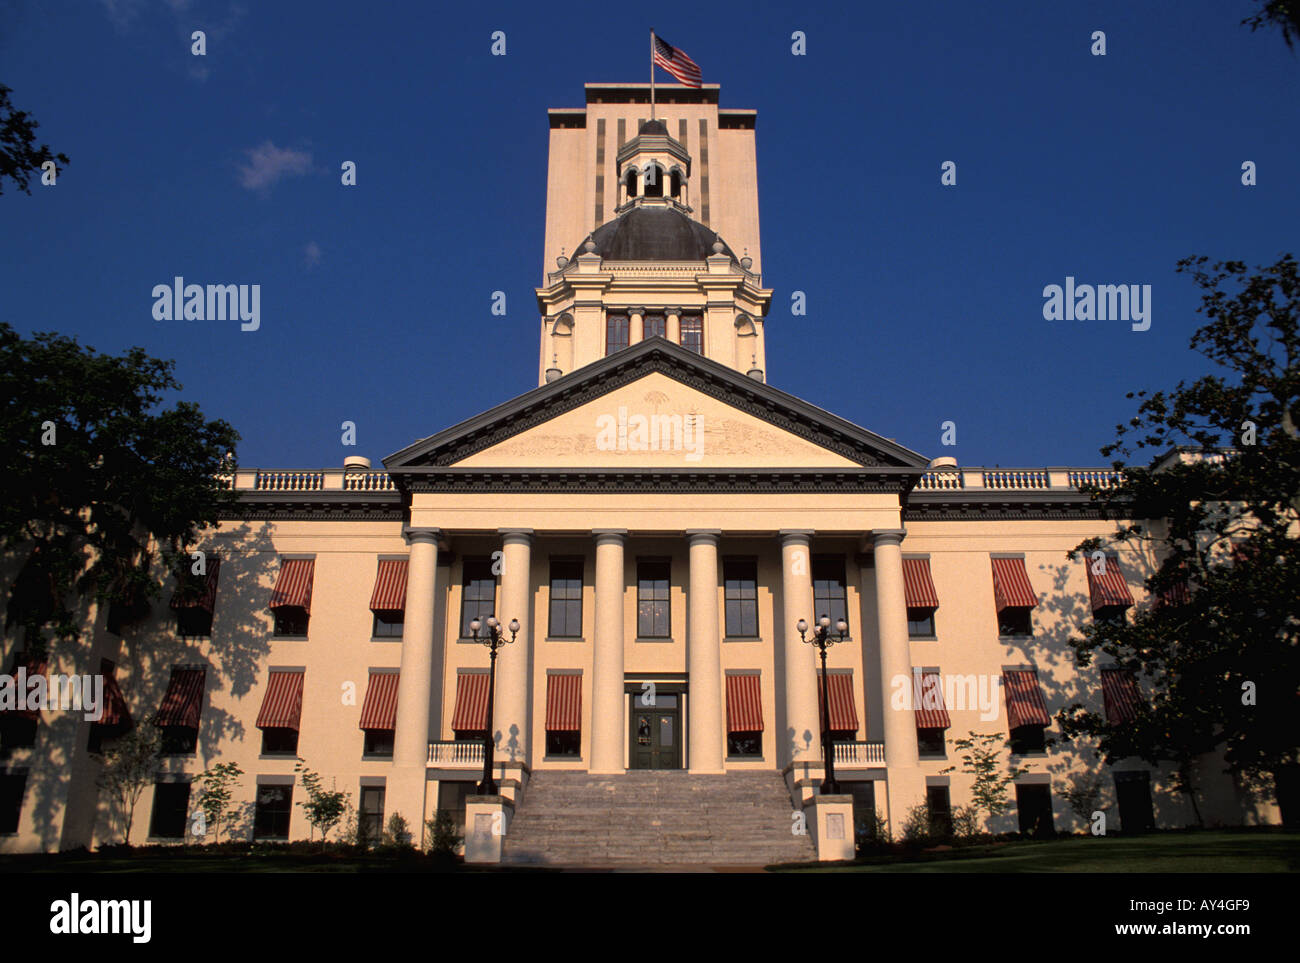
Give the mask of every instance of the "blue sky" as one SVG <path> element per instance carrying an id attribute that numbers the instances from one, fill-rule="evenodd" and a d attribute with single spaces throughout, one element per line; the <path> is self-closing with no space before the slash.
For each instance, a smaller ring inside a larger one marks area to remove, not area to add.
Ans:
<path id="1" fill-rule="evenodd" d="M 350 4 L 191 0 L 7 3 L 0 10 L 0 79 L 41 123 L 40 138 L 72 159 L 56 186 L 0 197 L 0 316 L 22 331 L 55 330 L 111 353 L 135 344 L 174 360 L 187 397 L 240 430 L 243 466 L 331 467 L 352 453 L 377 459 L 535 386 L 538 318 L 533 292 L 543 261 L 548 107 L 582 106 L 584 81 L 644 81 L 650 27 L 692 55 L 727 107 L 756 108 L 764 282 L 776 291 L 767 323 L 768 382 L 928 455 L 1002 467 L 1102 463 L 1097 450 L 1134 408 L 1125 391 L 1170 385 L 1209 364 L 1187 349 L 1200 298 L 1175 261 L 1193 253 L 1263 264 L 1300 245 L 1300 60 L 1276 34 L 1239 27 L 1256 2 L 743 4 Z M 179 274 L 194 282 L 261 284 L 261 330 L 241 333 L 238 322 L 154 321 L 150 290 Z M 1080 282 L 1152 285 L 1152 327 L 1143 333 L 1120 321 L 1044 321 L 1042 288 L 1070 275 Z M 190 55 L 192 30 L 207 31 L 207 56 Z M 358 186 L 340 186 L 342 161 L 358 164 Z M 957 447 L 940 446 L 940 424 L 957 422 Z M 1092 30 L 1106 31 L 1107 56 L 1090 55 Z M 490 56 L 492 31 L 506 31 L 507 56 Z M 940 164 L 957 162 L 957 186 L 940 185 Z M 507 317 L 491 315 L 492 291 L 507 292 Z M 808 315 L 791 317 L 793 290 L 807 293 Z M 342 421 L 357 423 L 357 447 L 341 445 Z M 1258 186 L 1240 184 L 1244 160 L 1257 163 Z M 806 33 L 807 56 L 791 55 L 793 31 Z"/>

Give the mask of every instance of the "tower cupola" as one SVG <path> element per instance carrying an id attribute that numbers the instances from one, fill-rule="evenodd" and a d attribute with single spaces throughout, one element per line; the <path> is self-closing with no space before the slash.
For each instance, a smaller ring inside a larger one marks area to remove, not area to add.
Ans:
<path id="1" fill-rule="evenodd" d="M 618 151 L 616 158 L 618 177 L 618 203 L 615 214 L 620 214 L 637 206 L 676 208 L 684 213 L 691 213 L 689 183 L 691 171 L 691 157 L 682 143 L 671 136 L 665 123 L 660 120 L 648 120 L 640 123 L 637 135 L 625 143 Z"/>

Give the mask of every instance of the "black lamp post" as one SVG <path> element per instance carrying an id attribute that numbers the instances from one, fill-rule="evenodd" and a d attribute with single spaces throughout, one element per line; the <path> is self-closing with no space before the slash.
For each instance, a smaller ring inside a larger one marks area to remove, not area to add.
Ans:
<path id="1" fill-rule="evenodd" d="M 805 636 L 809 626 L 806 620 L 800 619 L 796 625 L 803 642 L 816 645 L 820 651 L 821 665 L 821 708 L 820 715 L 821 739 L 824 767 L 824 778 L 820 788 L 821 795 L 839 794 L 840 790 L 834 774 L 833 749 L 830 741 L 828 696 L 827 691 L 827 648 L 832 645 L 845 639 L 849 627 L 844 619 L 839 619 L 835 625 L 839 637 L 832 637 L 830 633 L 831 620 L 826 614 L 819 618 L 814 637 L 810 639 Z"/>
<path id="2" fill-rule="evenodd" d="M 521 623 L 513 618 L 508 627 L 511 634 L 509 639 L 504 638 L 501 625 L 492 614 L 486 619 L 488 634 L 487 638 L 479 639 L 479 633 L 484 624 L 477 618 L 473 619 L 470 624 L 474 640 L 489 647 L 490 655 L 490 679 L 486 726 L 484 738 L 484 768 L 483 777 L 477 788 L 478 795 L 498 795 L 498 787 L 492 775 L 494 756 L 493 752 L 494 744 L 492 739 L 495 686 L 495 665 L 499 648 L 514 642 Z"/>

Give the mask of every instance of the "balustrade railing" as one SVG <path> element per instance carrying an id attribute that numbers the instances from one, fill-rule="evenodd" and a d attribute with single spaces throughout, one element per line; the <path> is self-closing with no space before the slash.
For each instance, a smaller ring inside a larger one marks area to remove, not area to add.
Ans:
<path id="1" fill-rule="evenodd" d="M 479 741 L 449 740 L 451 741 L 433 741 L 429 742 L 428 761 L 429 765 L 479 767 L 484 764 L 484 743 Z"/>

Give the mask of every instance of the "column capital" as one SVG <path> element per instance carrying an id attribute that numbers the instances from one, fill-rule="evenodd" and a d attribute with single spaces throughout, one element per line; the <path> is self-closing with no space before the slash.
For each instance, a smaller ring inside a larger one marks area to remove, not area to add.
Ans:
<path id="1" fill-rule="evenodd" d="M 666 314 L 671 315 L 676 315 L 680 316 L 683 310 L 681 306 L 668 306 L 663 309 Z"/>
<path id="2" fill-rule="evenodd" d="M 906 535 L 906 530 L 902 528 L 895 529 L 874 529 L 870 531 L 873 546 L 885 544 L 901 544 L 901 542 Z"/>
<path id="3" fill-rule="evenodd" d="M 443 532 L 440 528 L 432 527 L 415 527 L 407 525 L 403 527 L 402 534 L 408 544 L 414 544 L 422 542 L 431 542 L 436 545 L 442 541 Z"/>
<path id="4" fill-rule="evenodd" d="M 592 533 L 598 541 L 605 539 L 617 539 L 621 542 L 625 540 L 628 534 L 628 530 L 624 529 L 606 528 L 600 529 L 593 529 Z"/>
<path id="5" fill-rule="evenodd" d="M 689 529 L 684 531 L 692 543 L 698 540 L 707 540 L 715 545 L 723 531 L 719 529 Z"/>
<path id="6" fill-rule="evenodd" d="M 530 528 L 498 528 L 498 534 L 502 536 L 504 540 L 524 540 L 531 543 L 534 535 L 534 530 Z"/>
<path id="7" fill-rule="evenodd" d="M 784 529 L 777 532 L 783 544 L 803 542 L 807 543 L 815 533 L 815 530 L 798 529 Z"/>
<path id="8" fill-rule="evenodd" d="M 630 315 L 640 315 L 644 316 L 646 310 L 644 306 L 631 306 L 625 309 Z"/>

